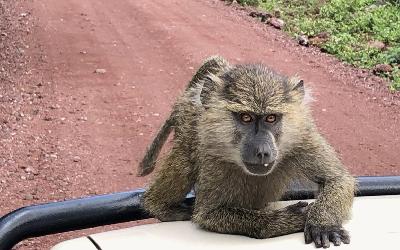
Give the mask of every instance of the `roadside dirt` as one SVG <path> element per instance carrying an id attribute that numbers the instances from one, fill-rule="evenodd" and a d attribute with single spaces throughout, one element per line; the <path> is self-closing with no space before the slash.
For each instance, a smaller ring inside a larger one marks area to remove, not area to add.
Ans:
<path id="1" fill-rule="evenodd" d="M 400 175 L 400 155 L 397 149 L 400 142 L 397 129 L 400 125 L 399 95 L 387 93 L 384 81 L 364 71 L 355 69 L 313 49 L 299 46 L 285 34 L 248 17 L 245 10 L 225 5 L 222 1 L 202 0 L 195 1 L 163 0 L 142 1 L 128 0 L 119 1 L 41 0 L 18 1 L 16 13 L 23 20 L 19 27 L 30 30 L 21 38 L 25 44 L 24 57 L 18 60 L 27 64 L 15 71 L 12 86 L 9 81 L 1 80 L 2 110 L 0 166 L 0 215 L 4 214 L 20 206 L 144 187 L 149 178 L 135 178 L 136 167 L 151 139 L 168 114 L 172 104 L 203 59 L 211 55 L 220 54 L 234 63 L 262 62 L 285 74 L 298 74 L 312 87 L 315 99 L 313 110 L 319 128 L 340 154 L 353 175 Z M 47 249 L 61 240 L 101 230 L 97 229 L 35 239 L 21 243 L 16 249 Z M 13 93 L 13 99 L 3 99 Z"/>

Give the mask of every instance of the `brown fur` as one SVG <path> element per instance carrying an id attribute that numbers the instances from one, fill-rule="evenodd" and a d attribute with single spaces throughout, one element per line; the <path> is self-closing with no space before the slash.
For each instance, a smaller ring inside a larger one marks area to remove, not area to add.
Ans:
<path id="1" fill-rule="evenodd" d="M 161 149 L 174 127 L 180 127 L 185 125 L 185 120 L 177 118 L 178 112 L 184 116 L 185 116 L 185 111 L 181 109 L 181 104 L 179 101 L 174 107 L 170 115 L 158 133 L 153 142 L 148 149 L 145 156 L 139 165 L 138 170 L 138 176 L 143 176 L 147 175 L 153 171 L 156 163 L 156 160 L 161 150 Z M 193 95 L 200 90 L 201 92 L 199 102 L 205 103 L 208 99 L 210 90 L 214 87 L 206 85 L 210 82 L 204 80 L 208 74 L 217 74 L 229 65 L 226 60 L 217 56 L 206 59 L 191 80 L 186 88 L 185 95 L 182 99 L 189 98 L 191 97 L 188 95 Z"/>
<path id="2" fill-rule="evenodd" d="M 203 69 L 192 81 L 183 95 L 178 101 L 173 110 L 175 135 L 173 148 L 166 158 L 144 198 L 144 206 L 152 214 L 163 221 L 191 219 L 202 228 L 221 233 L 241 234 L 257 238 L 265 238 L 297 232 L 305 230 L 306 243 L 314 241 L 317 247 L 329 247 L 329 238 L 335 245 L 349 242 L 347 232 L 342 229 L 341 224 L 348 216 L 352 203 L 355 186 L 355 181 L 343 166 L 333 150 L 318 132 L 311 116 L 308 105 L 304 101 L 304 91 L 302 83 L 298 79 L 282 76 L 261 65 L 243 65 L 229 66 L 223 58 L 215 57 L 207 62 L 217 60 L 223 63 L 212 72 Z M 264 176 L 248 174 L 245 170 L 237 142 L 240 138 L 232 114 L 237 112 L 250 112 L 258 114 L 281 113 L 283 118 L 279 138 L 276 138 L 278 147 L 278 159 L 273 171 Z M 268 209 L 268 203 L 280 200 L 291 180 L 308 179 L 319 185 L 320 191 L 315 203 L 305 209 L 306 204 L 300 203 L 277 210 Z M 186 195 L 194 186 L 196 194 L 194 209 L 180 205 Z"/>

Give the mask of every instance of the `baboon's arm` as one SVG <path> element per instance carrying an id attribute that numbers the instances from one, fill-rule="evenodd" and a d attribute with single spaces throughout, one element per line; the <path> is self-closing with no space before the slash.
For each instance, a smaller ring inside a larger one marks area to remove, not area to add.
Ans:
<path id="1" fill-rule="evenodd" d="M 185 207 L 181 205 L 187 194 L 193 187 L 195 180 L 196 173 L 188 158 L 187 152 L 175 146 L 162 164 L 159 172 L 157 172 L 154 182 L 146 192 L 144 196 L 144 208 L 159 220 L 164 221 L 190 220 L 192 213 L 192 207 Z"/>
<path id="2" fill-rule="evenodd" d="M 195 213 L 193 220 L 195 222 L 201 227 L 208 230 L 221 233 L 246 235 L 255 238 L 267 238 L 299 232 L 304 230 L 307 202 L 301 202 L 278 210 L 264 211 L 266 210 L 251 210 L 242 208 L 218 207 L 214 209 L 206 211 L 200 211 Z"/>
<path id="3" fill-rule="evenodd" d="M 355 180 L 343 166 L 332 148 L 322 138 L 318 137 L 314 138 L 313 145 L 309 147 L 307 152 L 303 152 L 298 156 L 297 160 L 298 167 L 302 168 L 304 174 L 311 180 L 318 184 L 320 190 L 315 202 L 310 208 L 307 218 L 305 231 L 306 243 L 310 243 L 314 241 L 317 247 L 329 247 L 329 241 L 333 241 L 334 245 L 338 245 L 342 242 L 349 243 L 349 237 L 346 231 L 342 229 L 342 222 L 349 217 L 355 190 Z"/>

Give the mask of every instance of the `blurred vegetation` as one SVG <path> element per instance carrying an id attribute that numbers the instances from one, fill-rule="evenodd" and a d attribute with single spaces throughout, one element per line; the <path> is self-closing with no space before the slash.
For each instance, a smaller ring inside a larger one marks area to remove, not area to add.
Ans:
<path id="1" fill-rule="evenodd" d="M 258 6 L 266 10 L 271 13 L 279 13 L 281 18 L 286 22 L 285 30 L 294 36 L 305 35 L 312 38 L 324 34 L 324 38 L 312 44 L 319 47 L 324 51 L 331 54 L 348 63 L 361 68 L 373 69 L 375 65 L 382 64 L 386 64 L 391 66 L 392 71 L 381 73 L 381 75 L 389 78 L 392 82 L 390 88 L 400 90 L 400 0 L 242 0 L 237 2 L 246 5 Z"/>
<path id="2" fill-rule="evenodd" d="M 254 6 L 258 6 L 260 2 L 259 0 L 237 0 L 238 3 L 243 5 Z"/>

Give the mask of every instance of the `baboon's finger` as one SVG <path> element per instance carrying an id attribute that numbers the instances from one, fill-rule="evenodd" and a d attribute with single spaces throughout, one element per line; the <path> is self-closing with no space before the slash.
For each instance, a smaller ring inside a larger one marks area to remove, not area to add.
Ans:
<path id="1" fill-rule="evenodd" d="M 328 237 L 328 233 L 325 231 L 326 232 L 322 232 L 321 235 L 322 244 L 323 248 L 329 248 L 330 246 L 330 242 Z"/>
<path id="2" fill-rule="evenodd" d="M 341 240 L 344 244 L 349 244 L 350 242 L 350 236 L 348 232 L 346 230 L 342 229 L 339 232 Z"/>
<path id="3" fill-rule="evenodd" d="M 312 237 L 316 247 L 319 248 L 323 247 L 322 246 L 321 237 L 321 235 L 318 229 L 314 228 L 310 229 L 312 230 L 311 235 L 312 233 Z"/>
<path id="4" fill-rule="evenodd" d="M 312 239 L 311 232 L 309 227 L 306 227 L 304 231 L 305 240 L 305 244 L 309 244 L 312 243 L 313 240 Z"/>
<path id="5" fill-rule="evenodd" d="M 329 235 L 329 239 L 334 245 L 335 246 L 340 246 L 341 244 L 341 239 L 340 235 L 336 232 L 330 232 Z"/>

